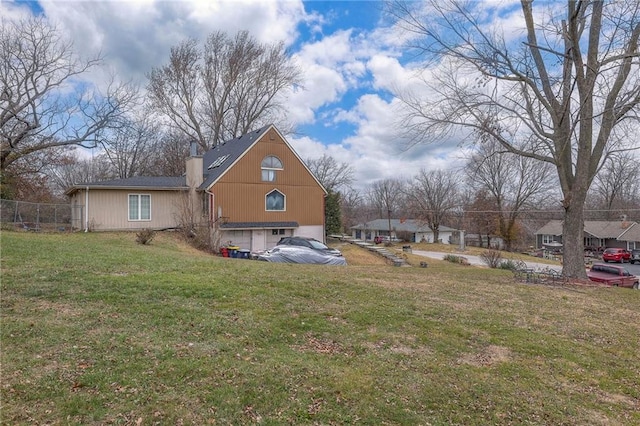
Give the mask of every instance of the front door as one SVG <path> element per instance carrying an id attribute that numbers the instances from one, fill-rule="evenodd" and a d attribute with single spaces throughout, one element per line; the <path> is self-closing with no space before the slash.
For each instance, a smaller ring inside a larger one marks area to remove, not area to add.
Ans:
<path id="1" fill-rule="evenodd" d="M 253 230 L 251 238 L 251 251 L 253 252 L 262 251 L 267 249 L 266 244 L 266 234 L 265 230 Z"/>

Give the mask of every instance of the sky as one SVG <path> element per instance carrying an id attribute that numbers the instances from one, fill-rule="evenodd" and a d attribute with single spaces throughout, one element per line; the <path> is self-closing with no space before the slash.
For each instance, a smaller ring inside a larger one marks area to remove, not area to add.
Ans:
<path id="1" fill-rule="evenodd" d="M 167 62 L 171 48 L 190 36 L 202 40 L 211 32 L 222 30 L 232 35 L 241 30 L 247 30 L 261 42 L 272 43 L 282 41 L 303 71 L 303 90 L 297 91 L 287 98 L 288 121 L 294 124 L 297 132 L 286 137 L 298 154 L 305 159 L 328 155 L 353 167 L 356 187 L 365 187 L 378 179 L 391 178 L 410 178 L 423 169 L 430 170 L 462 167 L 466 152 L 455 139 L 440 143 L 410 147 L 398 134 L 398 100 L 394 95 L 395 90 L 406 86 L 413 76 L 419 59 L 408 53 L 403 39 L 383 11 L 383 3 L 372 1 L 256 1 L 244 0 L 222 1 L 111 0 L 107 1 L 30 1 L 0 0 L 0 15 L 14 17 L 24 14 L 43 14 L 72 39 L 77 53 L 89 56 L 101 51 L 107 67 L 124 80 L 146 85 L 146 72 Z"/>

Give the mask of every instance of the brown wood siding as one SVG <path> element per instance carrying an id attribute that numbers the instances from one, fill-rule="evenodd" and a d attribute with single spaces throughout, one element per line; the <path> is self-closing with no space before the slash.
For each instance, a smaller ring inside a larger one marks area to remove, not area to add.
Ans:
<path id="1" fill-rule="evenodd" d="M 215 196 L 215 209 L 221 208 L 223 217 L 232 222 L 250 222 L 295 221 L 302 225 L 324 225 L 324 191 L 275 130 L 271 129 L 217 182 L 212 191 Z M 276 182 L 262 182 L 261 167 L 262 160 L 269 155 L 277 156 L 282 162 L 283 169 L 276 172 Z M 278 190 L 286 196 L 286 211 L 265 211 L 265 196 L 274 189 Z"/>

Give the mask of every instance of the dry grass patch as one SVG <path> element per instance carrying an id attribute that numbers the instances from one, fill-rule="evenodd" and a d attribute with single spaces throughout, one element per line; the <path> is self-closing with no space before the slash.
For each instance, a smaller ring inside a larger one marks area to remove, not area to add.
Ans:
<path id="1" fill-rule="evenodd" d="M 506 347 L 493 345 L 489 345 L 478 352 L 467 354 L 460 358 L 458 362 L 478 367 L 485 367 L 492 366 L 499 363 L 508 362 L 511 358 L 512 355 L 510 349 Z"/>
<path id="2" fill-rule="evenodd" d="M 354 244 L 346 242 L 329 243 L 331 247 L 340 250 L 347 261 L 347 264 L 351 266 L 378 266 L 389 265 L 388 261 L 381 256 L 371 252 Z"/>
<path id="3" fill-rule="evenodd" d="M 311 352 L 329 355 L 353 355 L 350 351 L 345 349 L 340 343 L 332 339 L 325 337 L 318 337 L 308 334 L 304 336 L 305 343 L 301 345 L 292 345 L 293 349 L 303 352 Z"/>

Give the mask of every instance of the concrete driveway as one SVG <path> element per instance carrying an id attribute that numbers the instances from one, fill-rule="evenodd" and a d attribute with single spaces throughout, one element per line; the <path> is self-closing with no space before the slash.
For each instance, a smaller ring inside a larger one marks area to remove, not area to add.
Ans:
<path id="1" fill-rule="evenodd" d="M 485 262 L 478 256 L 462 253 L 463 254 L 455 253 L 447 253 L 427 251 L 417 250 L 412 250 L 413 254 L 425 257 L 434 259 L 443 260 L 447 254 L 452 254 L 463 257 L 467 259 L 471 265 L 478 266 L 487 266 Z M 525 261 L 527 267 L 537 270 L 541 270 L 544 269 L 549 268 L 562 272 L 562 265 L 553 265 L 531 261 Z"/>

